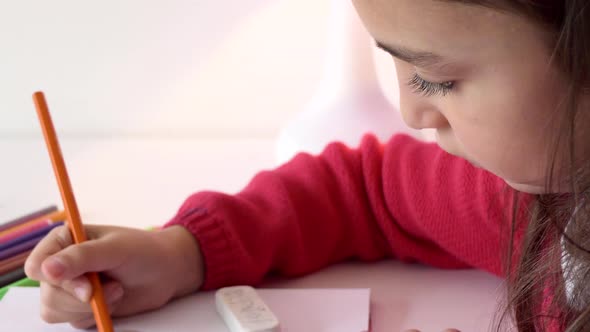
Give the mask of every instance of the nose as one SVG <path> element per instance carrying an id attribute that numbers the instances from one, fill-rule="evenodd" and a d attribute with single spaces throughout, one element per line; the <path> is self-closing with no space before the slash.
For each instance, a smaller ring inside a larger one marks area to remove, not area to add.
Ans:
<path id="1" fill-rule="evenodd" d="M 410 128 L 417 129 L 425 129 L 429 128 L 436 129 L 448 126 L 449 124 L 446 118 L 439 110 L 432 106 L 419 106 L 401 105 L 401 111 L 403 119 Z"/>

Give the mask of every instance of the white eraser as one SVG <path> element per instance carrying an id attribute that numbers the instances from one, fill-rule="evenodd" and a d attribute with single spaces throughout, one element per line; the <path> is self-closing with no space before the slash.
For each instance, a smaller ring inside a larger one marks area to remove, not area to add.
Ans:
<path id="1" fill-rule="evenodd" d="M 215 297 L 216 307 L 218 312 L 231 332 L 280 332 L 279 322 L 277 318 L 259 296 L 254 288 L 247 286 L 234 286 L 220 289 L 216 291 Z"/>

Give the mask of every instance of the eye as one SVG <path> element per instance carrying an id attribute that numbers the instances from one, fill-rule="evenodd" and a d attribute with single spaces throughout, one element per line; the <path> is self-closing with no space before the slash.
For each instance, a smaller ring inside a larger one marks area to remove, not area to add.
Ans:
<path id="1" fill-rule="evenodd" d="M 432 96 L 438 95 L 445 96 L 452 91 L 455 83 L 452 81 L 440 83 L 436 83 L 425 80 L 416 73 L 412 77 L 407 83 L 413 90 L 414 92 L 419 93 L 427 97 Z"/>

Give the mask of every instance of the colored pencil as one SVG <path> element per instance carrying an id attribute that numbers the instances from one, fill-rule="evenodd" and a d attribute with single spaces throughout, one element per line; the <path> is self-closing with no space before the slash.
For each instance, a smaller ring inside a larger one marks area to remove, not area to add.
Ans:
<path id="1" fill-rule="evenodd" d="M 45 227 L 54 223 L 50 218 L 45 220 L 41 220 L 35 223 L 30 224 L 26 227 L 21 228 L 12 232 L 7 233 L 3 235 L 0 235 L 0 245 L 11 241 L 24 235 L 29 234 Z"/>
<path id="2" fill-rule="evenodd" d="M 60 191 L 67 217 L 66 220 L 74 241 L 77 245 L 87 240 L 86 236 L 70 182 L 66 167 L 45 98 L 42 92 L 35 92 L 33 98 L 37 113 L 41 126 L 55 175 Z M 91 298 L 91 303 L 97 328 L 99 332 L 114 332 L 112 322 L 104 296 L 101 283 L 97 273 L 93 272 L 86 274 L 92 286 L 93 292 Z"/>
<path id="3" fill-rule="evenodd" d="M 0 261 L 0 275 L 2 275 L 18 267 L 23 267 L 26 260 L 32 251 L 32 249 L 28 250 L 16 255 L 4 260 Z"/>
<path id="4" fill-rule="evenodd" d="M 42 240 L 45 235 L 42 235 L 35 237 L 0 251 L 0 260 L 3 260 L 23 252 L 34 248 L 38 242 Z"/>
<path id="5" fill-rule="evenodd" d="M 26 222 L 4 230 L 0 232 L 0 237 L 5 235 L 22 229 L 28 227 L 33 224 L 43 220 L 50 219 L 53 221 L 63 221 L 66 219 L 66 215 L 64 211 L 55 211 L 37 218 L 30 220 Z"/>
<path id="6" fill-rule="evenodd" d="M 37 218 L 55 211 L 57 210 L 57 206 L 49 206 L 36 211 L 35 211 L 23 216 L 7 222 L 0 224 L 0 231 L 7 229 Z"/>
<path id="7" fill-rule="evenodd" d="M 0 287 L 3 287 L 16 281 L 22 279 L 26 277 L 23 267 L 19 267 L 6 273 L 2 275 L 0 275 Z"/>
<path id="8" fill-rule="evenodd" d="M 0 253 L 9 248 L 15 246 L 19 244 L 40 236 L 44 237 L 48 233 L 54 228 L 64 224 L 62 221 L 57 223 L 51 223 L 47 225 L 40 229 L 22 235 L 4 243 L 0 243 Z"/>

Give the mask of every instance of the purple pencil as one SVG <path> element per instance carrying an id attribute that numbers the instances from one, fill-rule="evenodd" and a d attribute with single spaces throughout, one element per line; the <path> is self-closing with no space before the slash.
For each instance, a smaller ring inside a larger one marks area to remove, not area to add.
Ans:
<path id="1" fill-rule="evenodd" d="M 11 240 L 0 244 L 0 253 L 4 252 L 3 251 L 20 244 L 34 238 L 48 234 L 53 228 L 63 225 L 63 222 L 52 223 L 48 224 L 42 228 L 36 230 L 22 235 Z"/>
<path id="2" fill-rule="evenodd" d="M 0 252 L 0 260 L 2 260 L 30 249 L 34 248 L 37 243 L 41 241 L 41 239 L 43 239 L 46 234 L 42 234 L 42 235 L 8 248 Z"/>

